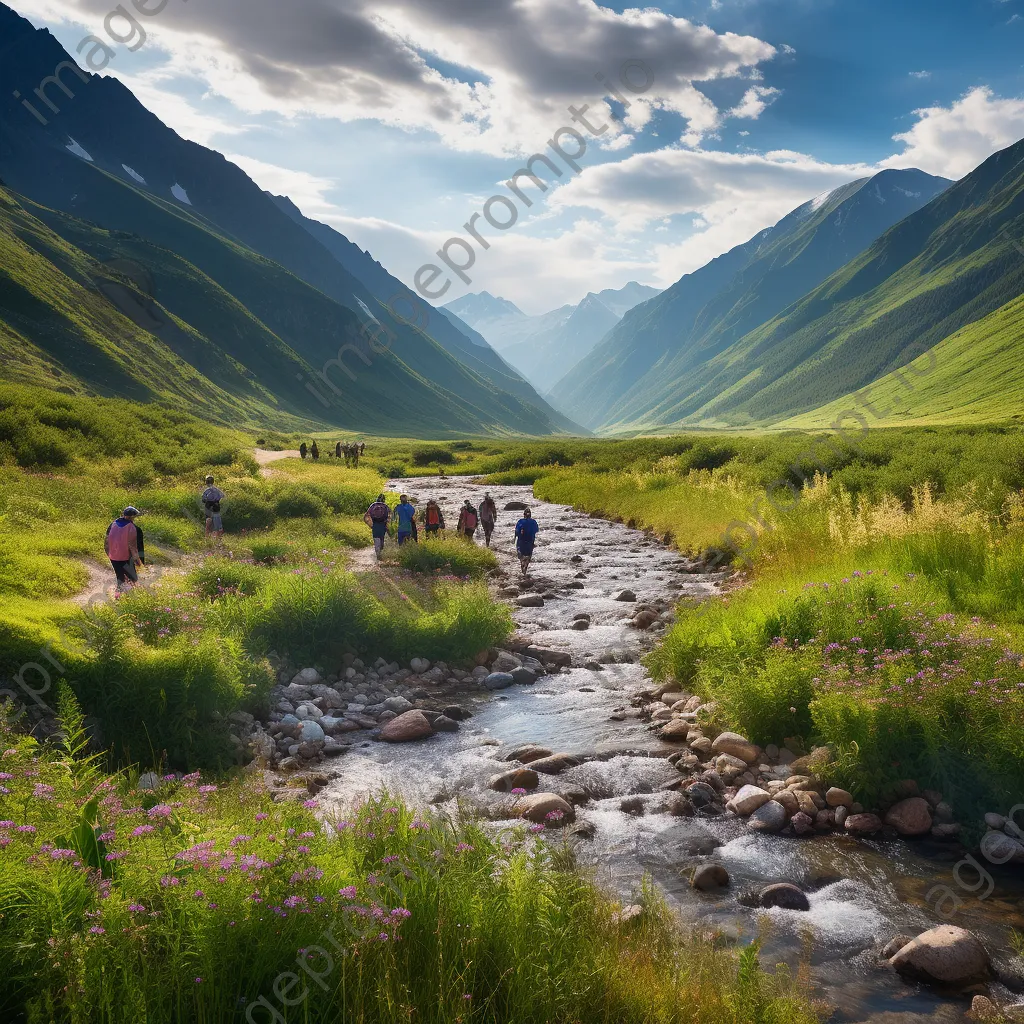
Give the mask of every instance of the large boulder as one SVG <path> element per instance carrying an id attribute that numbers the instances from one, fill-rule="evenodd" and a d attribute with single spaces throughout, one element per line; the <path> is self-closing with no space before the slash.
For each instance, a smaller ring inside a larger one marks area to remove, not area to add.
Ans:
<path id="1" fill-rule="evenodd" d="M 756 763 L 760 757 L 760 750 L 757 746 L 735 732 L 723 732 L 713 741 L 712 750 L 716 753 L 729 755 L 742 761 L 747 765 Z"/>
<path id="2" fill-rule="evenodd" d="M 532 669 L 524 667 L 519 667 L 514 669 L 510 673 L 515 684 L 520 685 L 533 685 L 537 679 L 537 675 Z"/>
<path id="3" fill-rule="evenodd" d="M 1003 832 L 989 831 L 982 838 L 980 844 L 981 853 L 989 863 L 1000 865 L 1010 863 L 1024 863 L 1024 844 Z"/>
<path id="4" fill-rule="evenodd" d="M 537 824 L 544 824 L 550 827 L 561 827 L 572 823 L 575 819 L 575 810 L 564 798 L 554 793 L 543 792 L 524 796 L 518 802 L 515 809 L 517 815 Z"/>
<path id="5" fill-rule="evenodd" d="M 782 882 L 768 885 L 758 893 L 758 904 L 762 907 L 768 908 L 773 907 L 797 911 L 807 911 L 811 908 L 806 895 L 799 887 L 791 883 Z"/>
<path id="6" fill-rule="evenodd" d="M 427 717 L 420 710 L 410 710 L 394 718 L 383 727 L 380 733 L 380 738 L 385 741 L 394 743 L 411 741 L 427 737 L 433 734 L 433 728 Z"/>
<path id="7" fill-rule="evenodd" d="M 504 506 L 504 511 L 522 511 L 529 507 L 524 501 L 513 500 L 506 503 Z"/>
<path id="8" fill-rule="evenodd" d="M 957 984 L 984 978 L 990 973 L 990 962 L 988 954 L 982 943 L 971 933 L 960 927 L 946 924 L 928 930 L 901 948 L 891 957 L 890 962 L 897 970 L 912 977 L 947 984 Z"/>
<path id="9" fill-rule="evenodd" d="M 662 739 L 675 742 L 685 742 L 686 738 L 692 727 L 690 723 L 680 719 L 676 719 L 670 721 L 660 729 L 658 734 Z M 663 709 L 670 714 L 667 708 Z"/>
<path id="10" fill-rule="evenodd" d="M 728 803 L 727 808 L 738 815 L 745 817 L 751 814 L 771 799 L 770 794 L 757 786 L 749 785 L 744 785 Z"/>
<path id="11" fill-rule="evenodd" d="M 846 831 L 854 835 L 869 835 L 877 832 L 884 826 L 881 820 L 877 815 L 870 813 L 849 814 L 844 821 L 844 827 Z"/>
<path id="12" fill-rule="evenodd" d="M 691 887 L 703 891 L 713 891 L 729 884 L 730 878 L 727 870 L 723 865 L 715 863 L 701 865 L 693 873 L 690 881 Z"/>
<path id="13" fill-rule="evenodd" d="M 522 661 L 518 656 L 506 651 L 499 651 L 491 666 L 493 672 L 506 672 L 511 673 L 516 669 L 522 667 Z"/>
<path id="14" fill-rule="evenodd" d="M 830 787 L 825 794 L 825 799 L 828 806 L 832 808 L 845 807 L 848 809 L 853 806 L 853 797 L 848 791 L 834 787 Z"/>
<path id="15" fill-rule="evenodd" d="M 556 753 L 545 757 L 529 761 L 531 769 L 544 774 L 555 775 L 568 768 L 580 765 L 579 759 L 566 753 Z"/>
<path id="16" fill-rule="evenodd" d="M 553 752 L 547 748 L 533 744 L 527 744 L 512 749 L 503 755 L 503 760 L 509 761 L 516 760 L 522 763 L 528 763 L 543 758 L 551 756 Z"/>
<path id="17" fill-rule="evenodd" d="M 489 784 L 491 789 L 500 792 L 509 792 L 514 789 L 532 790 L 537 788 L 539 781 L 537 772 L 531 769 L 523 768 L 517 768 L 501 773 L 491 777 Z"/>
<path id="18" fill-rule="evenodd" d="M 773 799 L 763 804 L 754 811 L 748 819 L 748 827 L 755 831 L 774 833 L 779 831 L 786 825 L 788 816 L 785 806 Z"/>
<path id="19" fill-rule="evenodd" d="M 900 801 L 892 806 L 885 815 L 884 823 L 893 827 L 903 836 L 917 836 L 927 834 L 932 828 L 932 818 L 931 807 L 924 798 L 915 796 Z"/>
<path id="20" fill-rule="evenodd" d="M 515 603 L 518 607 L 530 608 L 533 607 L 544 607 L 544 598 L 538 594 L 527 594 L 516 598 Z"/>
<path id="21" fill-rule="evenodd" d="M 312 743 L 323 742 L 325 738 L 325 732 L 319 723 L 315 720 L 309 719 L 301 723 L 300 730 L 300 742 L 305 743 Z"/>
<path id="22" fill-rule="evenodd" d="M 493 690 L 508 688 L 514 684 L 514 679 L 511 673 L 503 672 L 492 672 L 484 678 L 484 684 L 486 688 Z"/>

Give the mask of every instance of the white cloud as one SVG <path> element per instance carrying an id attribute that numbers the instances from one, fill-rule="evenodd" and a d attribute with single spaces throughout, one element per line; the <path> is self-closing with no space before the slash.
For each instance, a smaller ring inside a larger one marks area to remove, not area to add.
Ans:
<path id="1" fill-rule="evenodd" d="M 591 0 L 497 0 L 469 5 L 463 0 L 231 0 L 200 3 L 172 2 L 145 25 L 151 42 L 170 54 L 169 71 L 199 79 L 245 112 L 305 113 L 348 120 L 370 118 L 403 128 L 431 128 L 451 148 L 509 155 L 538 147 L 568 118 L 567 105 L 594 102 L 596 115 L 609 116 L 612 89 L 595 81 L 595 72 L 605 75 L 628 100 L 638 94 L 622 84 L 622 76 L 645 97 L 629 109 L 629 127 L 639 129 L 658 108 L 687 118 L 691 140 L 716 127 L 723 115 L 693 83 L 745 75 L 775 55 L 775 48 L 755 37 L 717 32 L 653 8 L 614 11 Z M 100 33 L 111 0 L 22 0 L 21 6 L 37 16 L 75 18 Z"/>
<path id="2" fill-rule="evenodd" d="M 277 195 L 288 195 L 306 216 L 321 220 L 337 214 L 337 207 L 324 196 L 335 187 L 335 182 L 328 178 L 320 177 L 307 172 L 294 170 L 243 155 L 225 152 L 225 157 L 238 166 L 263 189 Z"/>
<path id="3" fill-rule="evenodd" d="M 998 98 L 988 87 L 978 87 L 971 90 L 949 107 L 930 107 L 914 111 L 919 120 L 912 128 L 892 137 L 904 147 L 903 152 L 881 162 L 885 167 L 917 167 L 928 172 L 957 179 L 968 173 L 995 152 L 1024 137 L 1024 98 Z"/>
<path id="4" fill-rule="evenodd" d="M 910 77 L 917 79 L 926 79 L 931 76 L 931 72 L 927 70 L 921 70 L 919 71 L 912 71 L 908 73 Z"/>
<path id="5" fill-rule="evenodd" d="M 755 86 L 747 90 L 738 105 L 729 111 L 729 116 L 738 118 L 757 119 L 767 107 L 781 93 L 778 88 Z"/>

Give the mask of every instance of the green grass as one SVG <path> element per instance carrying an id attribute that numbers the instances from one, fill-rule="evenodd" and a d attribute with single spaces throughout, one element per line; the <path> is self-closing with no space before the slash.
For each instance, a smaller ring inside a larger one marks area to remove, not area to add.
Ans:
<path id="1" fill-rule="evenodd" d="M 385 561 L 410 572 L 431 575 L 443 575 L 462 578 L 480 577 L 497 567 L 497 559 L 489 549 L 456 537 L 427 537 L 425 531 L 421 531 L 419 543 L 406 543 L 400 547 L 390 543 L 385 552 Z"/>
<path id="2" fill-rule="evenodd" d="M 769 975 L 759 966 L 757 943 L 736 952 L 681 933 L 652 891 L 641 894 L 645 912 L 634 922 L 617 923 L 614 903 L 576 870 L 569 848 L 541 843 L 521 825 L 501 832 L 427 813 L 418 815 L 384 795 L 349 812 L 321 814 L 316 800 L 274 802 L 259 776 L 212 784 L 195 775 L 163 781 L 155 791 L 138 791 L 129 775 L 104 776 L 82 756 L 81 716 L 65 701 L 68 744 L 74 751 L 43 749 L 0 724 L 5 777 L 0 800 L 0 953 L 6 965 L 0 1012 L 6 1021 L 120 1024 L 273 1019 L 267 1008 L 312 1022 L 345 1020 L 457 1022 L 563 1022 L 567 1024 L 810 1024 L 820 1018 L 784 970 Z"/>

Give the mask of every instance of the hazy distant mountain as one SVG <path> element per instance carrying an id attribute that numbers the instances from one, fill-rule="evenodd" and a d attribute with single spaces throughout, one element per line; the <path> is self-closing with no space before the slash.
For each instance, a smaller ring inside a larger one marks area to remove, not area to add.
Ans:
<path id="1" fill-rule="evenodd" d="M 572 426 L 478 336 L 470 337 L 439 312 L 429 314 L 436 335 L 398 320 L 387 310 L 387 299 L 404 287 L 342 235 L 282 207 L 221 154 L 180 138 L 142 105 L 119 80 L 64 68 L 61 74 L 72 98 L 53 86 L 48 93 L 59 110 L 40 121 L 13 95 L 72 59 L 48 31 L 39 30 L 0 3 L 0 174 L 9 189 L 32 201 L 7 223 L 13 239 L 19 232 L 12 225 L 37 220 L 75 247 L 83 262 L 134 259 L 153 280 L 158 300 L 195 333 L 174 334 L 179 353 L 200 374 L 227 358 L 262 389 L 262 399 L 292 414 L 360 428 L 372 420 L 391 432 L 433 423 L 442 430 L 510 430 L 541 434 Z M 77 365 L 65 362 L 62 331 L 75 331 L 65 318 L 44 323 L 31 339 L 71 377 L 82 371 L 90 389 L 104 389 L 98 350 Z M 30 229 L 53 268 L 40 269 L 39 294 L 30 280 L 21 284 L 45 304 L 66 287 L 61 261 L 42 227 Z M 326 409 L 306 388 L 311 375 L 319 376 L 328 365 L 337 391 Z M 17 316 L 25 295 L 0 295 L 0 318 Z M 387 350 L 373 350 L 368 343 L 378 328 Z M 224 369 L 221 388 L 236 388 L 237 376 Z M 192 292 L 180 288 L 183 276 L 203 280 Z M 23 337 L 33 321 L 22 317 L 15 332 Z M 337 351 L 348 344 L 343 370 Z M 103 347 L 99 335 L 78 334 Z M 268 364 L 268 345 L 279 354 Z"/>
<path id="2" fill-rule="evenodd" d="M 447 312 L 455 313 L 483 335 L 492 346 L 543 393 L 592 349 L 628 309 L 658 294 L 655 288 L 631 282 L 619 289 L 606 289 L 599 293 L 589 293 L 579 305 L 567 305 L 537 316 L 528 316 L 507 300 L 484 292 L 467 295 L 441 308 Z"/>
<path id="3" fill-rule="evenodd" d="M 858 180 L 803 204 L 775 225 L 683 278 L 661 294 L 626 313 L 618 325 L 549 392 L 554 402 L 567 414 L 590 427 L 653 425 L 674 422 L 696 412 L 702 403 L 687 398 L 695 387 L 703 388 L 703 367 L 747 334 L 774 318 L 871 244 L 882 232 L 923 206 L 949 186 L 949 181 L 917 170 L 887 170 L 867 179 Z M 715 395 L 701 390 L 700 395 L 709 401 Z"/>

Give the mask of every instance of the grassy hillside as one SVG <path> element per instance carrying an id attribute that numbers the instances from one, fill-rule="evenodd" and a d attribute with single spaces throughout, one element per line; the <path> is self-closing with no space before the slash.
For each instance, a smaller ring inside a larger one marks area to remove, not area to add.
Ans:
<path id="1" fill-rule="evenodd" d="M 1024 292 L 1024 261 L 1014 242 L 1024 235 L 1024 142 L 996 154 L 933 201 L 886 232 L 871 247 L 781 314 L 681 380 L 673 395 L 649 413 L 647 423 L 743 424 L 776 422 L 824 406 L 892 372 L 970 324 L 983 320 Z"/>
<path id="2" fill-rule="evenodd" d="M 871 424 L 890 426 L 898 425 L 991 423 L 1024 419 L 1024 365 L 1021 342 L 1024 333 L 1024 297 L 1017 297 L 984 318 L 959 330 L 913 362 L 911 368 L 886 374 L 859 394 L 847 395 L 821 408 L 796 416 L 777 425 L 782 428 L 819 429 L 827 427 L 853 408 L 866 416 L 865 401 L 872 407 Z"/>
<path id="3" fill-rule="evenodd" d="M 689 379 L 740 338 L 776 316 L 871 244 L 882 232 L 941 192 L 950 182 L 915 170 L 886 170 L 869 179 L 860 179 L 804 204 L 770 228 L 682 279 L 663 293 L 627 314 L 616 328 L 551 391 L 554 398 L 589 427 L 663 423 L 663 410 L 671 407 L 690 391 Z"/>

